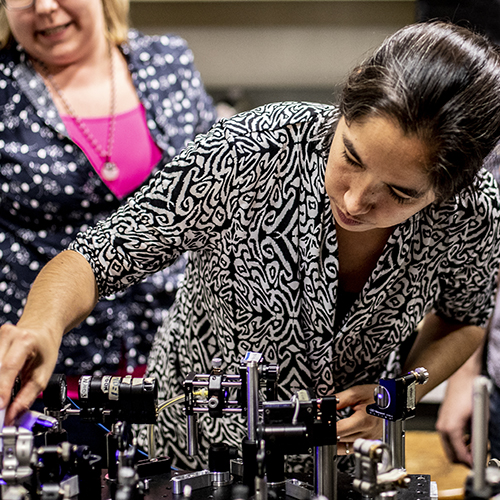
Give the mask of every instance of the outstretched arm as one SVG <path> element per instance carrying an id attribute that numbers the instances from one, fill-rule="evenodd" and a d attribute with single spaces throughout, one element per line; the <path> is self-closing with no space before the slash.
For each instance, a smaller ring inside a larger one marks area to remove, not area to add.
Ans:
<path id="1" fill-rule="evenodd" d="M 9 402 L 12 388 L 17 376 L 21 376 L 21 389 L 7 411 L 5 423 L 9 425 L 15 417 L 29 408 L 38 395 L 45 387 L 55 367 L 62 336 L 89 315 L 98 300 L 98 290 L 92 269 L 83 256 L 73 251 L 64 251 L 49 262 L 41 271 L 33 284 L 23 313 L 17 325 L 5 324 L 0 327 L 0 408 L 5 408 Z"/>
<path id="2" fill-rule="evenodd" d="M 450 323 L 431 313 L 426 316 L 421 325 L 416 339 L 403 369 L 403 374 L 419 367 L 425 367 L 429 373 L 428 383 L 424 385 L 417 385 L 417 401 L 427 393 L 449 377 L 453 373 L 468 359 L 481 343 L 484 336 L 484 330 L 479 327 L 457 323 Z M 373 395 L 374 385 L 366 385 L 352 387 L 337 394 L 339 401 L 338 410 L 350 406 L 354 411 L 353 415 L 337 422 L 337 430 L 340 438 L 339 449 L 340 454 L 345 448 L 345 443 L 352 443 L 356 438 L 380 439 L 382 432 L 382 419 L 366 414 L 366 406 L 374 402 Z"/>
<path id="3" fill-rule="evenodd" d="M 417 399 L 419 400 L 438 385 L 458 370 L 482 344 L 485 334 L 485 329 L 476 326 L 459 323 L 454 323 L 446 321 L 436 314 L 430 313 L 424 319 L 419 328 L 418 334 L 404 367 L 403 372 L 405 373 L 421 366 L 427 369 L 429 373 L 429 382 L 424 385 L 417 385 Z"/>

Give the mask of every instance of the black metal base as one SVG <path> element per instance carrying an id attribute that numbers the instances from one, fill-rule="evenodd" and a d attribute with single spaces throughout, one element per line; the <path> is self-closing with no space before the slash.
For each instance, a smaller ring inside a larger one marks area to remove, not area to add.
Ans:
<path id="1" fill-rule="evenodd" d="M 146 493 L 144 500 L 180 500 L 183 496 L 180 494 L 173 495 L 171 478 L 185 472 L 173 472 L 170 474 L 163 474 L 151 477 L 148 484 L 149 488 Z M 400 500 L 431 500 L 431 480 L 430 475 L 423 475 L 409 475 L 411 480 L 408 488 L 399 490 L 397 498 Z M 233 497 L 233 485 L 229 485 L 216 488 L 205 488 L 191 491 L 190 500 L 231 500 Z M 361 494 L 353 489 L 352 484 L 353 477 L 343 472 L 338 472 L 338 489 L 337 496 L 338 500 L 360 500 L 363 498 Z M 270 499 L 276 495 L 276 500 L 293 500 L 293 498 L 285 494 L 282 488 L 275 488 L 269 496 Z M 110 498 L 108 486 L 104 480 L 104 485 L 102 493 L 102 500 L 106 500 Z"/>

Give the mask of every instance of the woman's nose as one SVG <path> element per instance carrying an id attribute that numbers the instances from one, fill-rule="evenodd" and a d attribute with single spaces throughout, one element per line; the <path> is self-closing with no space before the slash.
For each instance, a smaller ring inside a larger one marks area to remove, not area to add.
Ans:
<path id="1" fill-rule="evenodd" d="M 358 182 L 351 185 L 344 195 L 344 201 L 346 210 L 348 211 L 350 215 L 362 215 L 367 213 L 374 208 L 375 196 L 374 188 L 370 184 Z"/>
<path id="2" fill-rule="evenodd" d="M 35 9 L 38 14 L 45 14 L 50 13 L 57 9 L 59 6 L 59 4 L 57 0 L 36 0 L 34 5 Z"/>

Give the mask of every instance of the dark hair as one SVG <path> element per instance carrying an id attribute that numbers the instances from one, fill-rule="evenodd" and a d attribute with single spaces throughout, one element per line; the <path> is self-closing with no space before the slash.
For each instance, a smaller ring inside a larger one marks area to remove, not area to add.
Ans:
<path id="1" fill-rule="evenodd" d="M 500 138 L 500 50 L 484 37 L 465 28 L 442 22 L 427 22 L 407 26 L 385 40 L 375 53 L 352 71 L 341 93 L 340 110 L 348 123 L 375 115 L 386 117 L 395 121 L 407 135 L 414 135 L 428 145 L 429 151 L 428 173 L 437 199 L 441 200 L 455 195 L 467 186 L 471 186 L 485 158 L 491 151 Z"/>

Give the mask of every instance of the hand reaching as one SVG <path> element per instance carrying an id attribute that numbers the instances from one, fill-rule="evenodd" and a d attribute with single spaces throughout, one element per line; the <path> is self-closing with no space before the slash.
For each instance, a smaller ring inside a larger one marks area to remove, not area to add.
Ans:
<path id="1" fill-rule="evenodd" d="M 55 339 L 59 338 L 42 329 L 25 328 L 9 324 L 0 326 L 0 408 L 5 408 L 9 403 L 13 386 L 18 375 L 21 379 L 21 388 L 15 399 L 8 407 L 5 418 L 5 425 L 11 425 L 14 419 L 29 409 L 34 401 L 47 384 L 57 361 L 59 342 Z"/>
<path id="2" fill-rule="evenodd" d="M 341 409 L 351 407 L 354 412 L 350 417 L 337 421 L 337 433 L 339 437 L 338 454 L 348 454 L 353 448 L 352 444 L 357 438 L 372 439 L 381 439 L 383 430 L 383 420 L 366 413 L 366 407 L 374 402 L 374 391 L 377 386 L 376 384 L 355 386 L 336 394 L 339 401 L 336 409 Z"/>
<path id="3" fill-rule="evenodd" d="M 463 464 L 472 467 L 472 454 L 470 445 L 471 431 L 472 405 L 472 392 L 473 378 L 461 377 L 460 382 L 452 380 L 449 381 L 445 397 L 440 407 L 436 428 L 440 435 L 443 447 L 450 461 Z"/>

